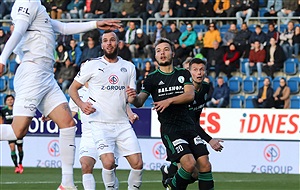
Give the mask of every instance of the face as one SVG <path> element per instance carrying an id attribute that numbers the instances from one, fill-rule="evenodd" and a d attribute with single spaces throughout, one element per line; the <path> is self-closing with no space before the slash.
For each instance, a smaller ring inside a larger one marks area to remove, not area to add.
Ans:
<path id="1" fill-rule="evenodd" d="M 214 42 L 213 43 L 213 48 L 216 49 L 219 47 L 219 43 L 216 41 Z"/>
<path id="2" fill-rule="evenodd" d="M 274 38 L 271 38 L 270 41 L 270 45 L 273 46 L 277 43 L 276 42 Z"/>
<path id="3" fill-rule="evenodd" d="M 247 28 L 247 25 L 246 24 L 242 24 L 242 25 L 241 29 L 244 30 L 248 29 Z"/>
<path id="4" fill-rule="evenodd" d="M 12 106 L 14 103 L 14 99 L 12 97 L 8 97 L 6 100 L 5 104 L 8 106 Z"/>
<path id="5" fill-rule="evenodd" d="M 270 82 L 271 81 L 267 78 L 265 78 L 264 81 L 264 86 L 269 86 Z"/>
<path id="6" fill-rule="evenodd" d="M 135 29 L 135 23 L 134 22 L 130 22 L 129 24 L 129 28 L 133 30 Z"/>
<path id="7" fill-rule="evenodd" d="M 176 26 L 175 24 L 171 24 L 170 27 L 172 30 L 175 30 Z"/>
<path id="8" fill-rule="evenodd" d="M 191 65 L 189 71 L 190 69 L 190 72 L 192 76 L 192 78 L 194 82 L 199 84 L 200 83 L 204 80 L 205 76 L 205 65 L 203 64 L 199 64 L 195 63 Z"/>
<path id="9" fill-rule="evenodd" d="M 170 44 L 164 42 L 159 44 L 158 44 L 155 49 L 155 57 L 157 61 L 160 66 L 166 66 L 171 64 L 172 62 L 173 57 L 174 53 L 172 51 Z"/>
<path id="10" fill-rule="evenodd" d="M 58 51 L 61 52 L 63 51 L 63 45 L 59 45 L 58 47 Z"/>
<path id="11" fill-rule="evenodd" d="M 280 79 L 280 86 L 285 86 L 286 84 L 285 80 L 284 79 Z"/>
<path id="12" fill-rule="evenodd" d="M 255 31 L 257 34 L 261 33 L 261 28 L 258 28 L 258 26 L 255 30 Z"/>
<path id="13" fill-rule="evenodd" d="M 104 52 L 104 54 L 107 58 L 111 59 L 115 59 L 117 57 L 118 51 L 118 41 L 116 36 L 115 33 L 111 32 L 109 33 L 107 33 L 103 34 L 102 39 L 102 48 Z"/>
<path id="14" fill-rule="evenodd" d="M 229 47 L 229 48 L 231 51 L 235 50 L 235 47 L 232 43 Z"/>
<path id="15" fill-rule="evenodd" d="M 160 29 L 162 28 L 162 24 L 158 23 L 157 22 L 156 26 L 159 30 Z"/>
<path id="16" fill-rule="evenodd" d="M 274 31 L 274 29 L 275 29 L 273 25 L 269 25 L 269 28 L 268 26 L 269 31 Z"/>
<path id="17" fill-rule="evenodd" d="M 261 48 L 260 47 L 260 43 L 256 41 L 254 44 L 254 48 L 257 49 Z"/>
<path id="18" fill-rule="evenodd" d="M 236 30 L 236 25 L 235 24 L 231 24 L 230 26 L 230 30 Z"/>
<path id="19" fill-rule="evenodd" d="M 214 24 L 210 24 L 209 26 L 209 30 L 212 30 L 210 31 L 214 30 Z"/>
<path id="20" fill-rule="evenodd" d="M 217 81 L 218 86 L 222 86 L 224 82 L 223 78 L 218 78 Z"/>
<path id="21" fill-rule="evenodd" d="M 73 47 L 77 46 L 76 45 L 76 41 L 72 40 L 70 42 L 70 46 Z"/>
<path id="22" fill-rule="evenodd" d="M 294 27 L 294 26 L 293 22 L 289 22 L 287 26 L 288 30 L 292 30 Z"/>
<path id="23" fill-rule="evenodd" d="M 295 28 L 295 33 L 298 34 L 300 33 L 300 27 L 298 26 L 296 27 Z"/>
<path id="24" fill-rule="evenodd" d="M 187 25 L 187 30 L 190 31 L 192 30 L 192 26 L 191 25 Z"/>

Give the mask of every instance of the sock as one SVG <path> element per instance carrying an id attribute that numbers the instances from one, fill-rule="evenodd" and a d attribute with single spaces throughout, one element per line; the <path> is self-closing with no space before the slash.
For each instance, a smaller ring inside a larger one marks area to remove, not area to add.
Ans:
<path id="1" fill-rule="evenodd" d="M 0 124 L 0 141 L 8 141 L 17 140 L 17 138 L 10 124 Z"/>
<path id="2" fill-rule="evenodd" d="M 168 178 L 173 178 L 175 175 L 178 169 L 177 163 L 176 162 L 172 162 L 170 166 L 168 167 L 168 171 L 165 173 L 168 173 Z"/>
<path id="3" fill-rule="evenodd" d="M 113 190 L 119 190 L 119 181 L 117 177 L 115 177 L 115 189 Z"/>
<path id="4" fill-rule="evenodd" d="M 139 170 L 131 169 L 131 170 L 128 177 L 128 190 L 136 190 L 140 189 L 140 187 L 142 183 L 142 174 L 143 170 Z"/>
<path id="5" fill-rule="evenodd" d="M 190 173 L 185 170 L 181 167 L 177 172 L 172 180 L 172 185 L 176 187 L 176 190 L 186 190 L 187 187 L 191 179 L 191 177 L 192 173 Z"/>
<path id="6" fill-rule="evenodd" d="M 62 185 L 65 186 L 74 186 L 73 175 L 73 169 L 75 153 L 75 132 L 76 126 L 68 128 L 60 129 L 59 142 L 60 150 L 60 154 L 62 165 Z"/>
<path id="7" fill-rule="evenodd" d="M 95 180 L 93 176 L 93 174 L 83 174 L 82 177 L 82 181 L 84 189 L 85 190 L 95 190 L 96 186 Z"/>
<path id="8" fill-rule="evenodd" d="M 104 168 L 102 170 L 102 177 L 104 185 L 106 190 L 113 190 L 115 189 L 115 185 L 116 179 L 115 172 L 114 170 L 116 169 L 108 170 Z"/>
<path id="9" fill-rule="evenodd" d="M 23 151 L 21 151 L 18 153 L 19 157 L 19 164 L 22 164 L 23 157 L 24 155 Z"/>
<path id="10" fill-rule="evenodd" d="M 15 152 L 16 151 L 12 151 L 11 153 L 11 157 L 13 162 L 16 168 L 17 166 L 18 168 L 17 160 L 17 156 Z"/>
<path id="11" fill-rule="evenodd" d="M 199 190 L 214 190 L 214 184 L 213 177 L 211 171 L 207 172 L 199 172 L 198 179 L 198 184 Z"/>

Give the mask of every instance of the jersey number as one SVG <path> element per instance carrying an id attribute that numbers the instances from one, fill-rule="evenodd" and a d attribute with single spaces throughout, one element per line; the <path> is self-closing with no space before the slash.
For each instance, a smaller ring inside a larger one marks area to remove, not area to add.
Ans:
<path id="1" fill-rule="evenodd" d="M 183 147 L 180 145 L 174 148 L 178 151 L 176 152 L 179 153 L 183 151 Z"/>

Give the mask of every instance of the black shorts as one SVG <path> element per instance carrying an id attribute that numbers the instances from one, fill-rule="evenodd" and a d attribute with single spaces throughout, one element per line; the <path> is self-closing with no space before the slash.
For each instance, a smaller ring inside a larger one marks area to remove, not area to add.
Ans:
<path id="1" fill-rule="evenodd" d="M 166 134 L 162 136 L 162 140 L 167 150 L 167 160 L 172 162 L 176 162 L 179 163 L 182 156 L 188 154 L 192 154 L 196 160 L 197 159 L 204 155 L 208 155 L 209 153 L 205 143 L 204 142 L 197 133 L 191 133 L 191 131 L 182 131 L 178 132 L 169 134 Z"/>
<path id="2" fill-rule="evenodd" d="M 19 140 L 8 141 L 9 144 L 14 143 L 17 145 L 23 145 L 23 139 L 17 139 Z"/>

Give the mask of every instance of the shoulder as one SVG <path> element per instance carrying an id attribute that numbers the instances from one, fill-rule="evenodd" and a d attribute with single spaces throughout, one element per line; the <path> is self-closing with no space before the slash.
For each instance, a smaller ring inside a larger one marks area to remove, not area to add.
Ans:
<path id="1" fill-rule="evenodd" d="M 132 62 L 125 60 L 122 58 L 118 56 L 118 62 L 120 62 L 122 66 L 126 66 L 126 67 L 131 69 L 135 69 L 135 66 Z"/>

